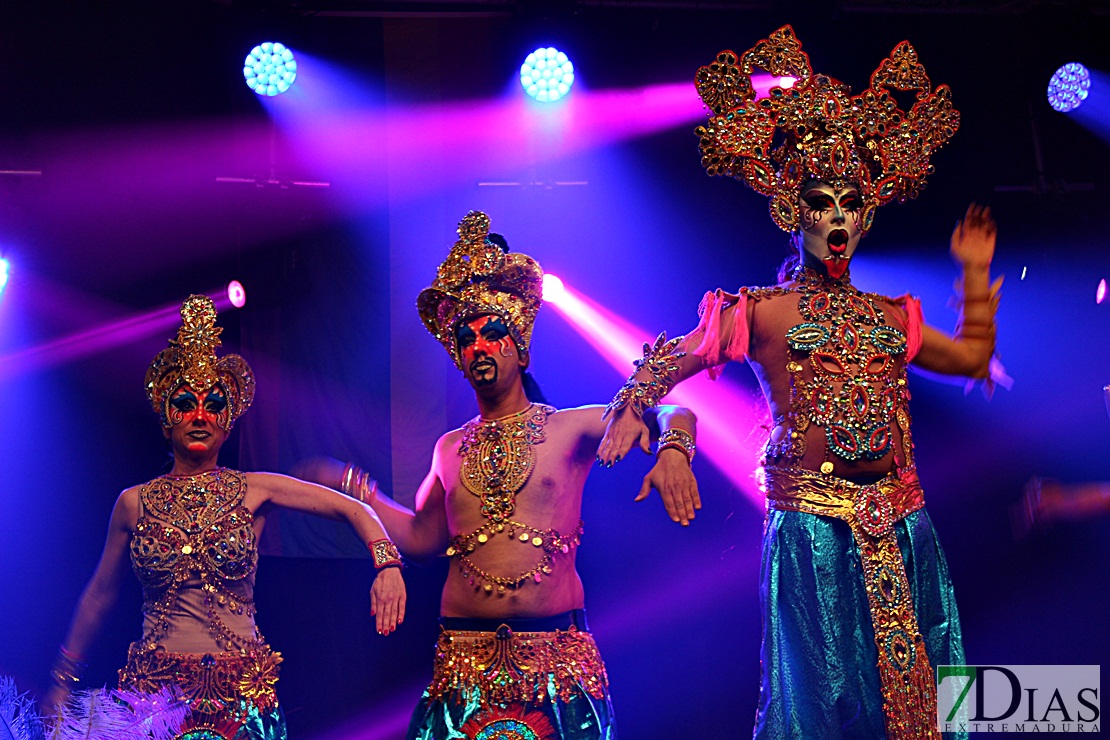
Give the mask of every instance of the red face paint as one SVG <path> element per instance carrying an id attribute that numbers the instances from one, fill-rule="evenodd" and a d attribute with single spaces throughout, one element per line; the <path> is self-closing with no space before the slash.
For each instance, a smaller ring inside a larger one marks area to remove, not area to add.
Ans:
<path id="1" fill-rule="evenodd" d="M 464 371 L 478 386 L 496 384 L 499 374 L 498 357 L 515 359 L 515 345 L 507 328 L 499 316 L 493 315 L 483 315 L 460 324 L 456 330 L 456 338 L 461 364 Z"/>
<path id="2" fill-rule="evenodd" d="M 186 424 L 202 426 L 206 424 L 213 425 L 226 432 L 230 426 L 230 410 L 226 395 L 222 387 L 218 385 L 198 394 L 189 385 L 182 385 L 168 401 L 167 416 L 171 427 Z"/>

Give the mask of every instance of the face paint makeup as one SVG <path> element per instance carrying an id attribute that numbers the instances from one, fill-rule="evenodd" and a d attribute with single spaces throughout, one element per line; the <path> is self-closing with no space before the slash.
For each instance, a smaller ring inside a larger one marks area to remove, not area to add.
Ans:
<path id="1" fill-rule="evenodd" d="M 496 315 L 483 315 L 460 324 L 456 331 L 456 339 L 464 372 L 473 379 L 475 386 L 493 385 L 497 382 L 499 375 L 499 367 L 494 355 L 506 358 L 515 357 L 515 344 L 504 322 Z"/>
<path id="2" fill-rule="evenodd" d="M 170 422 L 171 427 L 195 422 L 199 420 L 215 426 L 227 432 L 230 426 L 229 406 L 226 394 L 221 386 L 217 385 L 198 395 L 189 385 L 182 385 L 171 397 L 168 402 L 167 417 Z"/>
<path id="3" fill-rule="evenodd" d="M 830 276 L 840 279 L 846 271 L 861 235 L 860 218 L 863 202 L 856 187 L 850 184 L 839 189 L 824 181 L 811 181 L 805 185 L 799 199 L 799 229 L 802 249 L 822 264 Z"/>

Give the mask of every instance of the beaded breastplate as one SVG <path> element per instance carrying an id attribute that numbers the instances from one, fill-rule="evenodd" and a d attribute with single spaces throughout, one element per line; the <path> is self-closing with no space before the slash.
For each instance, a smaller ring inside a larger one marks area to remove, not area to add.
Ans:
<path id="1" fill-rule="evenodd" d="M 229 651 L 239 650 L 260 640 L 257 634 L 249 641 L 227 628 L 220 617 L 221 613 L 254 616 L 253 585 L 249 579 L 256 569 L 258 556 L 251 512 L 242 505 L 247 488 L 244 473 L 220 468 L 200 474 L 191 476 L 162 476 L 143 486 L 139 493 L 142 512 L 130 545 L 132 566 L 144 589 L 144 612 L 154 619 L 154 630 L 148 634 L 152 644 L 158 634 L 167 631 L 172 611 L 185 589 L 201 589 L 207 613 L 207 630 L 222 649 Z"/>
<path id="2" fill-rule="evenodd" d="M 850 462 L 879 460 L 890 452 L 894 441 L 893 424 L 898 423 L 903 439 L 904 464 L 912 461 L 908 411 L 909 394 L 905 376 L 906 335 L 887 323 L 884 313 L 875 303 L 880 296 L 861 292 L 844 279 L 825 278 L 808 269 L 799 269 L 792 275 L 798 286 L 789 292 L 798 294 L 798 310 L 803 320 L 786 331 L 786 341 L 793 354 L 786 367 L 791 383 L 790 412 L 786 423 L 791 433 L 780 442 L 768 445 L 767 458 L 781 462 L 799 461 L 806 451 L 805 433 L 811 424 L 823 428 L 827 447 L 822 472 L 832 472 L 831 455 Z"/>
<path id="3" fill-rule="evenodd" d="M 515 496 L 526 484 L 535 466 L 536 456 L 535 446 L 544 442 L 547 418 L 558 410 L 548 405 L 530 404 L 526 409 L 509 417 L 493 420 L 475 418 L 464 425 L 458 453 L 462 459 L 460 478 L 465 487 L 481 500 L 481 513 L 488 520 L 474 531 L 452 537 L 446 555 L 459 558 L 460 573 L 477 589 L 503 594 L 530 581 L 540 583 L 544 575 L 551 574 L 554 557 L 559 553 L 566 554 L 579 544 L 582 528 L 581 521 L 573 532 L 565 534 L 553 529 L 539 529 L 512 519 L 515 508 Z M 477 548 L 499 534 L 542 551 L 540 557 L 533 567 L 517 575 L 501 576 L 489 573 L 474 563 L 470 556 Z"/>

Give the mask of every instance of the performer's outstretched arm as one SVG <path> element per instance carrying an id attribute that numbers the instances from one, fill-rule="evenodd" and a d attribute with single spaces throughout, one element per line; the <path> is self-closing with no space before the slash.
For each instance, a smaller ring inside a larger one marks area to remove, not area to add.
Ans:
<path id="1" fill-rule="evenodd" d="M 371 612 L 375 617 L 378 634 L 389 635 L 404 619 L 406 592 L 400 568 L 401 564 L 397 551 L 379 518 L 367 503 L 342 495 L 326 487 L 287 476 L 270 473 L 248 473 L 248 495 L 252 500 L 248 506 L 254 510 L 266 503 L 350 524 L 373 554 L 378 572 L 371 590 Z"/>
<path id="2" fill-rule="evenodd" d="M 416 511 L 411 510 L 382 493 L 376 481 L 355 465 L 326 457 L 314 458 L 299 464 L 293 472 L 297 476 L 338 490 L 369 505 L 380 519 L 393 541 L 405 556 L 417 559 L 433 558 L 444 554 L 450 540 L 444 502 L 445 490 L 438 471 L 444 445 L 448 444 L 449 432 L 437 441 L 431 467 L 416 495 Z"/>

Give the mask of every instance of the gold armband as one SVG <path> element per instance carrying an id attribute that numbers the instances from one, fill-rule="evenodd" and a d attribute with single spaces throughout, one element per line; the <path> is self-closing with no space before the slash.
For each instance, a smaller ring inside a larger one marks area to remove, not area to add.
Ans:
<path id="1" fill-rule="evenodd" d="M 634 413 L 642 418 L 645 410 L 654 407 L 662 397 L 666 395 L 675 384 L 669 374 L 679 369 L 675 362 L 685 356 L 686 352 L 674 352 L 683 337 L 678 337 L 668 341 L 664 332 L 657 337 L 653 345 L 645 343 L 643 347 L 643 358 L 634 362 L 636 369 L 606 408 L 603 418 L 626 407 L 631 407 Z M 648 370 L 651 380 L 638 380 L 636 377 L 641 370 Z"/>

